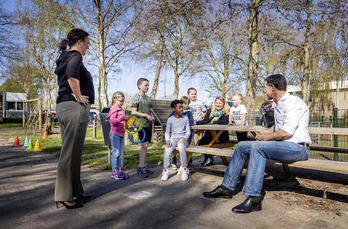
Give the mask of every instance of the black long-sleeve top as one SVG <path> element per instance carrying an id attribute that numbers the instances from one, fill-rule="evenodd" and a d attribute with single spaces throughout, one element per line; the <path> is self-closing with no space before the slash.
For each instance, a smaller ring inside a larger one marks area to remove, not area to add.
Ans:
<path id="1" fill-rule="evenodd" d="M 222 115 L 218 120 L 211 123 L 212 117 L 210 117 L 211 111 L 211 109 L 208 109 L 206 114 L 203 120 L 199 121 L 196 122 L 196 125 L 200 125 L 213 124 L 227 125 L 229 121 L 228 119 L 228 115 Z M 202 139 L 200 140 L 199 145 L 205 145 L 210 143 L 210 142 L 213 138 L 210 131 L 206 131 Z M 228 142 L 229 139 L 229 135 L 228 131 L 224 131 L 219 137 L 219 143 L 224 143 Z"/>

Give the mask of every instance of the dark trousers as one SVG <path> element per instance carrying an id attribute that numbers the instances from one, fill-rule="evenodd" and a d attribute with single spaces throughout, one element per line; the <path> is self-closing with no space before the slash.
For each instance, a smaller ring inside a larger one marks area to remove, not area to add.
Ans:
<path id="1" fill-rule="evenodd" d="M 82 151 L 84 143 L 88 122 L 90 108 L 90 104 L 86 107 L 78 102 L 69 101 L 57 104 L 57 114 L 60 125 L 62 141 L 61 153 L 59 158 L 55 191 L 55 201 L 72 201 L 73 198 L 84 193 L 83 187 L 80 179 L 81 161 Z"/>

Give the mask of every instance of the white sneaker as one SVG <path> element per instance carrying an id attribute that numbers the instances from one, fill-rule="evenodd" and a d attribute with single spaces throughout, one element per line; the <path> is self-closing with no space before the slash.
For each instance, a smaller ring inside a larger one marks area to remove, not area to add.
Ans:
<path id="1" fill-rule="evenodd" d="M 182 173 L 181 180 L 183 181 L 187 181 L 188 179 L 188 171 L 187 167 L 183 167 L 182 169 Z"/>
<path id="2" fill-rule="evenodd" d="M 163 181 L 167 181 L 169 177 L 169 170 L 167 169 L 163 169 L 162 176 L 161 180 Z"/>

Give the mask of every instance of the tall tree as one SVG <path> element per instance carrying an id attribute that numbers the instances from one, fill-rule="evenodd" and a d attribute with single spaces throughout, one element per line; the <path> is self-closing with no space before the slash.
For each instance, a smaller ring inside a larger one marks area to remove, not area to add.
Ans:
<path id="1" fill-rule="evenodd" d="M 248 73 L 246 85 L 246 97 L 249 98 L 246 103 L 247 110 L 251 111 L 255 110 L 255 103 L 257 83 L 258 74 L 259 58 L 259 52 L 258 29 L 258 25 L 260 5 L 263 0 L 251 0 L 251 4 L 249 10 L 249 14 L 248 37 L 249 56 L 248 65 Z"/>
<path id="2" fill-rule="evenodd" d="M 245 31 L 242 26 L 246 23 L 241 19 L 237 19 L 237 15 L 235 15 L 234 19 L 230 19 L 225 22 L 215 26 L 209 39 L 206 39 L 205 46 L 206 53 L 204 57 L 207 62 L 205 70 L 212 82 L 210 89 L 211 92 L 216 91 L 225 98 L 227 93 L 237 85 L 245 74 L 245 69 L 246 63 L 243 58 L 243 54 L 246 50 L 247 40 L 245 39 Z"/>
<path id="3" fill-rule="evenodd" d="M 13 28 L 17 23 L 15 19 L 15 15 L 5 10 L 2 1 L 0 1 L 0 67 L 6 67 L 7 60 L 14 60 L 16 57 L 18 53 L 17 52 L 17 46 L 14 32 Z"/>
<path id="4" fill-rule="evenodd" d="M 73 0 L 73 13 L 78 17 L 80 21 L 74 24 L 83 27 L 87 27 L 90 34 L 90 39 L 98 49 L 97 55 L 99 62 L 98 66 L 99 74 L 99 84 L 98 88 L 99 102 L 99 108 L 109 105 L 109 101 L 107 95 L 107 87 L 108 75 L 117 68 L 117 64 L 122 56 L 135 49 L 135 37 L 130 36 L 135 21 L 139 15 L 139 12 L 141 1 L 131 0 L 120 1 L 108 0 L 104 1 L 100 0 L 93 0 L 93 4 L 85 4 L 85 2 L 81 0 Z"/>
<path id="5" fill-rule="evenodd" d="M 174 74 L 174 92 L 173 94 L 174 98 L 178 98 L 179 92 L 179 80 L 182 75 L 188 70 L 192 63 L 199 47 L 199 38 L 201 26 L 200 21 L 202 9 L 202 4 L 198 1 L 177 1 L 174 7 L 177 7 L 176 14 L 172 16 L 166 27 L 166 33 L 167 39 L 165 42 L 165 58 L 166 60 L 173 70 Z"/>
<path id="6" fill-rule="evenodd" d="M 49 117 L 51 109 L 51 104 L 55 94 L 56 94 L 57 83 L 57 79 L 54 73 L 55 63 L 58 56 L 57 45 L 67 30 L 63 25 L 60 19 L 60 11 L 63 7 L 58 2 L 50 1 L 34 1 L 24 2 L 24 7 L 19 9 L 20 24 L 25 29 L 26 33 L 25 39 L 28 50 L 30 50 L 31 58 L 37 67 L 42 77 L 43 85 L 44 89 L 40 95 L 44 99 L 43 103 L 46 107 L 46 119 L 45 128 L 50 134 L 51 130 L 51 125 Z"/>

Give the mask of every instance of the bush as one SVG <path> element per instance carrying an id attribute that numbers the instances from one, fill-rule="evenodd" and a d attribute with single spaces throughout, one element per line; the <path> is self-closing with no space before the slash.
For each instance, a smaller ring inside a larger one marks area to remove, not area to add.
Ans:
<path id="1" fill-rule="evenodd" d="M 3 118 L 3 123 L 22 123 L 23 121 L 23 119 L 19 118 Z"/>

